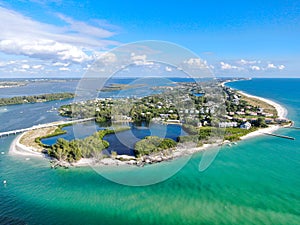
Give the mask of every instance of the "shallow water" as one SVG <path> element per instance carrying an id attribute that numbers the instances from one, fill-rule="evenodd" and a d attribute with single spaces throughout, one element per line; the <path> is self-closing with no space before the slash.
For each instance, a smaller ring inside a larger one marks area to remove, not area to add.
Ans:
<path id="1" fill-rule="evenodd" d="M 102 177 L 91 168 L 79 168 L 50 170 L 48 161 L 37 159 L 32 157 L 28 160 L 21 156 L 12 156 L 7 153 L 14 136 L 0 139 L 0 151 L 6 153 L 0 155 L 0 221 L 23 221 L 27 224 L 173 224 L 299 224 L 300 218 L 300 130 L 282 129 L 276 132 L 295 137 L 295 141 L 278 138 L 262 136 L 240 142 L 235 146 L 223 148 L 208 169 L 203 172 L 198 172 L 198 166 L 203 153 L 195 154 L 189 162 L 175 175 L 163 182 L 153 185 L 141 187 L 133 187 L 117 184 Z M 285 105 L 289 111 L 289 117 L 295 121 L 298 126 L 300 122 L 300 91 L 296 88 L 300 86 L 300 80 L 280 79 L 254 79 L 250 81 L 235 82 L 227 85 L 264 97 L 269 98 Z M 166 171 L 180 163 L 181 159 L 162 164 L 149 166 L 142 175 L 147 176 Z M 16 127 L 32 123 L 40 116 L 34 114 L 29 119 L 19 120 L 14 126 Z M 120 173 L 120 168 L 104 169 L 108 173 L 115 174 Z M 6 120 L 0 113 L 0 121 L 3 125 Z M 130 174 L 142 174 L 131 169 Z M 3 179 L 7 180 L 7 185 L 2 184 Z M 33 104 L 32 110 L 40 105 Z M 17 105 L 13 110 L 20 110 Z M 55 119 L 56 115 L 47 120 Z"/>

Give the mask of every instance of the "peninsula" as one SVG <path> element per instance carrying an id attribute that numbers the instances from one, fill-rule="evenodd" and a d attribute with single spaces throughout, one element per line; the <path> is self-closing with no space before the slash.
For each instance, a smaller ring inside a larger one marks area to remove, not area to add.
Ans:
<path id="1" fill-rule="evenodd" d="M 95 121 L 99 123 L 108 123 L 110 127 L 97 132 L 90 136 L 81 140 L 71 140 L 57 139 L 56 143 L 51 146 L 44 145 L 40 140 L 50 136 L 59 135 L 64 132 L 58 127 L 38 132 L 34 134 L 24 134 L 18 139 L 19 143 L 35 152 L 41 152 L 53 158 L 56 165 L 82 165 L 82 162 L 119 165 L 124 164 L 141 165 L 159 162 L 172 159 L 180 156 L 207 149 L 211 146 L 217 146 L 262 134 L 262 132 L 271 132 L 281 127 L 290 125 L 291 121 L 285 118 L 287 112 L 282 106 L 269 100 L 244 93 L 225 86 L 222 82 L 210 84 L 209 88 L 200 88 L 193 83 L 183 82 L 175 86 L 165 87 L 163 93 L 137 98 L 130 98 L 114 99 L 110 98 L 94 99 L 83 102 L 76 102 L 69 105 L 63 105 L 58 109 L 61 115 L 76 119 L 95 117 Z M 147 124 L 151 122 L 163 124 L 179 124 L 188 135 L 178 136 L 177 141 L 166 138 L 161 138 L 154 136 L 147 136 L 134 144 L 135 156 L 119 155 L 115 151 L 108 154 L 103 152 L 110 144 L 102 139 L 106 135 L 132 128 L 119 126 L 123 121 L 138 125 Z M 220 89 L 224 101 L 212 96 Z"/>

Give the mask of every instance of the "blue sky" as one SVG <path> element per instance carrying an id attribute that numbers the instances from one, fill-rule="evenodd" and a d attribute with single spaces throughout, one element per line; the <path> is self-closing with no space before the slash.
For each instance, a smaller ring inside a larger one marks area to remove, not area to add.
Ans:
<path id="1" fill-rule="evenodd" d="M 106 51 L 126 43 L 143 40 L 160 40 L 173 42 L 189 49 L 199 55 L 213 71 L 218 76 L 286 77 L 299 77 L 300 66 L 298 62 L 300 58 L 300 1 L 260 1 L 256 0 L 248 1 L 197 1 L 193 0 L 179 1 L 119 1 L 111 0 L 97 1 L 43 0 L 0 1 L 0 77 L 62 77 L 81 76 L 97 57 Z"/>

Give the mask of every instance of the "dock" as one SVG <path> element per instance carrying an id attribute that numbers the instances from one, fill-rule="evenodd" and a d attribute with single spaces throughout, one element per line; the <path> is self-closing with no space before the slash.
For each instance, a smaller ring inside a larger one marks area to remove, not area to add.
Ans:
<path id="1" fill-rule="evenodd" d="M 268 133 L 261 133 L 263 134 L 276 137 L 287 139 L 291 140 L 295 140 L 295 138 L 293 137 L 283 135 Z"/>
<path id="2" fill-rule="evenodd" d="M 94 118 L 89 118 L 81 119 L 66 121 L 61 121 L 44 124 L 35 125 L 31 127 L 27 128 L 13 130 L 4 132 L 0 132 L 0 138 L 5 136 L 14 135 L 28 131 L 33 130 L 50 127 L 62 125 L 69 124 L 71 124 L 85 122 L 94 120 L 96 118 L 92 117 Z"/>
<path id="3" fill-rule="evenodd" d="M 300 127 L 296 127 L 292 126 L 293 127 L 283 127 L 289 129 L 293 129 L 300 130 Z"/>

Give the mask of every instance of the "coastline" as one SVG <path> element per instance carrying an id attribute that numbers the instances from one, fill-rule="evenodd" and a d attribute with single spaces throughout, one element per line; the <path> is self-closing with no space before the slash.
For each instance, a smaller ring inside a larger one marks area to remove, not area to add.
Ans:
<path id="1" fill-rule="evenodd" d="M 16 137 L 11 144 L 9 150 L 9 154 L 14 155 L 31 156 L 37 157 L 46 158 L 46 155 L 40 152 L 36 151 L 35 150 L 34 148 L 30 147 L 28 147 L 20 143 L 21 138 L 27 133 L 25 132 Z"/>
<path id="2" fill-rule="evenodd" d="M 257 96 L 252 95 L 242 91 L 238 91 L 238 93 L 239 93 L 246 96 L 247 97 L 254 98 L 265 102 L 271 105 L 276 109 L 278 118 L 287 118 L 285 117 L 289 114 L 288 113 L 287 109 L 278 103 L 277 103 L 273 101 L 272 100 Z"/>
<path id="3" fill-rule="evenodd" d="M 147 162 L 154 163 L 167 161 L 184 156 L 191 155 L 197 152 L 205 151 L 215 147 L 219 147 L 227 143 L 225 140 L 223 143 L 205 144 L 201 147 L 185 146 L 178 147 L 170 154 L 166 156 L 158 155 L 152 155 L 147 157 L 143 157 L 142 161 L 142 165 L 150 163 Z M 127 157 L 124 155 L 119 155 L 118 158 L 106 158 L 99 160 L 92 158 L 83 158 L 76 162 L 71 164 L 66 162 L 65 164 L 63 161 L 62 165 L 73 166 L 78 167 L 82 166 L 99 165 L 109 166 L 118 165 L 139 165 L 140 161 L 134 160 L 129 160 L 125 161 L 118 159 Z M 26 156 L 32 156 L 51 159 L 50 157 L 43 153 L 39 152 L 32 147 L 28 147 L 20 143 L 21 138 L 27 133 L 25 132 L 15 138 L 10 147 L 9 153 L 14 154 Z M 238 90 L 238 93 L 248 97 L 257 99 L 271 105 L 276 109 L 278 118 L 285 118 L 288 113 L 287 109 L 281 105 L 269 99 L 257 96 L 252 95 Z M 279 125 L 270 125 L 266 128 L 261 128 L 244 136 L 241 137 L 240 140 L 244 140 L 255 137 L 260 136 L 265 134 L 263 133 L 271 133 L 283 127 Z M 228 82 L 224 82 L 220 84 L 223 86 Z"/>

